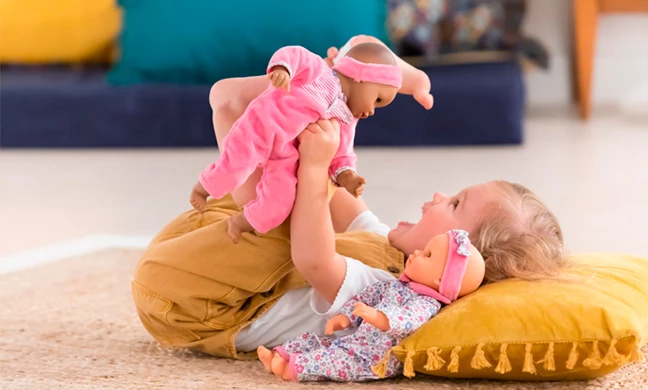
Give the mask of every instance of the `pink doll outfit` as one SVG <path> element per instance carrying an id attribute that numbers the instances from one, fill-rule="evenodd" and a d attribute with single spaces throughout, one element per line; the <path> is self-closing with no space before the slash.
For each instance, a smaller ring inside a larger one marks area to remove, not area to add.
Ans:
<path id="1" fill-rule="evenodd" d="M 353 141 L 357 122 L 347 105 L 347 100 L 342 91 L 339 79 L 322 58 L 302 47 L 288 46 L 280 49 L 271 58 L 267 69 L 268 73 L 276 66 L 285 66 L 290 76 L 290 92 L 271 86 L 250 103 L 243 115 L 235 123 L 221 145 L 221 155 L 217 161 L 206 168 L 200 175 L 200 182 L 212 198 L 221 198 L 243 184 L 256 168 L 263 167 L 264 173 L 257 187 L 257 198 L 245 206 L 244 215 L 257 232 L 264 233 L 281 224 L 291 212 L 294 202 L 296 190 L 296 174 L 299 156 L 296 139 L 309 123 L 322 119 L 336 118 L 340 124 L 340 143 L 339 148 L 329 168 L 329 173 L 334 181 L 342 171 L 355 169 L 356 156 L 353 150 Z M 357 81 L 370 81 L 400 87 L 403 75 L 397 66 L 365 64 L 345 56 L 339 60 L 334 68 Z"/>
<path id="2" fill-rule="evenodd" d="M 426 286 L 412 282 L 403 274 L 399 280 L 378 282 L 366 288 L 347 303 L 340 312 L 348 317 L 351 323 L 351 328 L 358 328 L 354 333 L 339 338 L 327 337 L 320 337 L 312 333 L 307 333 L 274 349 L 289 363 L 288 367 L 294 381 L 318 381 L 323 380 L 346 381 L 367 381 L 381 378 L 371 369 L 384 357 L 385 353 L 436 315 L 441 308 L 441 302 L 449 303 L 457 299 L 470 251 L 470 243 L 467 232 L 459 230 L 447 232 L 450 244 L 448 257 L 438 292 Z M 384 332 L 351 313 L 356 302 L 362 302 L 384 313 L 389 321 L 390 329 Z M 402 374 L 402 363 L 391 355 L 386 362 L 385 378 Z"/>

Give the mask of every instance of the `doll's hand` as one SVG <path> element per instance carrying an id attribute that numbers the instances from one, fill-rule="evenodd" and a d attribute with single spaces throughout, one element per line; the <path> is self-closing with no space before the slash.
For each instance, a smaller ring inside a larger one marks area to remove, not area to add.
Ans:
<path id="1" fill-rule="evenodd" d="M 349 319 L 346 315 L 342 314 L 338 314 L 327 322 L 325 329 L 325 334 L 330 335 L 337 331 L 342 330 L 348 328 L 351 324 Z"/>
<path id="2" fill-rule="evenodd" d="M 369 323 L 375 327 L 383 331 L 386 331 L 390 329 L 389 321 L 385 315 L 385 314 L 361 302 L 355 302 L 355 308 L 352 314 L 361 317 L 365 321 Z"/>
<path id="3" fill-rule="evenodd" d="M 337 178 L 337 182 L 340 186 L 345 188 L 350 194 L 357 198 L 363 194 L 365 183 L 366 185 L 366 179 L 361 176 L 357 175 L 353 170 L 347 170 L 340 173 Z"/>
<path id="4" fill-rule="evenodd" d="M 290 76 L 287 69 L 280 65 L 274 67 L 268 75 L 268 79 L 271 80 L 272 85 L 277 88 L 284 88 L 288 92 L 290 92 Z"/>
<path id="5" fill-rule="evenodd" d="M 193 188 L 190 197 L 190 203 L 195 209 L 202 212 L 206 204 L 207 198 L 209 195 L 200 182 L 197 182 Z"/>

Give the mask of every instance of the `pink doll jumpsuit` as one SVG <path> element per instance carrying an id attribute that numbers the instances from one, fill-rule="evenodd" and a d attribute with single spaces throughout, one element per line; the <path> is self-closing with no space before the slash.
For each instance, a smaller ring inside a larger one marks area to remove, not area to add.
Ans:
<path id="1" fill-rule="evenodd" d="M 346 98 L 342 93 L 339 79 L 322 58 L 302 47 L 288 46 L 280 49 L 273 55 L 268 66 L 268 72 L 278 65 L 285 66 L 290 76 L 290 92 L 271 86 L 250 103 L 242 117 L 238 119 L 224 139 L 219 159 L 202 171 L 199 181 L 213 198 L 221 198 L 243 184 L 258 166 L 264 168 L 262 177 L 257 187 L 257 198 L 244 206 L 244 215 L 257 232 L 264 233 L 281 224 L 291 212 L 296 194 L 296 174 L 299 156 L 296 139 L 308 124 L 323 119 L 337 118 L 341 126 L 339 148 L 329 168 L 329 173 L 334 180 L 342 171 L 355 168 L 356 157 L 353 151 L 353 141 L 357 122 L 346 104 Z"/>
<path id="2" fill-rule="evenodd" d="M 431 296 L 419 293 L 410 287 L 410 283 L 400 280 L 380 282 L 370 285 L 348 302 L 340 312 L 348 317 L 352 327 L 358 328 L 354 333 L 338 338 L 320 337 L 312 333 L 307 333 L 298 338 L 289 341 L 274 350 L 289 362 L 289 367 L 295 381 L 316 381 L 323 380 L 346 381 L 366 381 L 380 378 L 372 371 L 371 366 L 378 364 L 386 352 L 437 314 L 441 307 L 441 303 Z M 354 309 L 355 302 L 362 302 L 384 313 L 389 320 L 390 330 L 384 332 L 365 322 L 361 318 L 351 314 Z M 402 364 L 391 355 L 387 363 L 385 377 L 396 376 L 402 372 Z"/>

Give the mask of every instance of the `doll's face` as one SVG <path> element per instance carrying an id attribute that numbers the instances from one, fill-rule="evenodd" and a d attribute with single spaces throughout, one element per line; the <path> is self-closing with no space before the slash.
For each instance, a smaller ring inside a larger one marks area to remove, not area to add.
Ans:
<path id="1" fill-rule="evenodd" d="M 415 282 L 432 288 L 438 291 L 447 261 L 450 242 L 450 237 L 446 233 L 435 236 L 430 240 L 422 251 L 418 250 L 408 257 L 405 267 L 404 273 L 411 280 Z M 470 256 L 468 257 L 466 267 L 461 282 L 460 290 L 457 295 L 460 297 L 475 291 L 481 285 L 484 278 L 485 268 L 484 259 L 477 249 L 472 245 L 470 245 Z"/>
<path id="2" fill-rule="evenodd" d="M 347 94 L 347 104 L 352 113 L 355 118 L 362 119 L 367 118 L 373 115 L 376 108 L 384 107 L 390 104 L 396 96 L 398 89 L 391 86 L 367 82 L 353 82 L 350 87 L 350 91 Z"/>
<path id="3" fill-rule="evenodd" d="M 429 241 L 423 250 L 415 250 L 413 254 L 409 256 L 406 262 L 404 273 L 413 281 L 433 288 L 438 290 L 448 256 L 449 238 L 447 234 L 439 234 Z"/>

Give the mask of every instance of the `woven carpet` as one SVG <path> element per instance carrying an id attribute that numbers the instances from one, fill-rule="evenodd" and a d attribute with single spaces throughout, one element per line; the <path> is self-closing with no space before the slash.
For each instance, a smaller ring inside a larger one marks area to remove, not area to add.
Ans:
<path id="1" fill-rule="evenodd" d="M 362 384 L 342 384 L 334 383 L 298 384 L 281 382 L 265 372 L 259 362 L 238 362 L 196 354 L 186 351 L 170 351 L 160 348 L 142 328 L 132 306 L 130 291 L 131 275 L 141 251 L 115 249 L 99 252 L 30 269 L 0 276 L 0 389 L 67 389 L 255 389 L 317 387 L 352 389 L 393 388 L 398 389 L 518 389 L 522 390 L 549 389 L 648 389 L 648 361 L 626 367 L 606 377 L 588 382 L 531 383 L 447 380 L 418 375 L 413 379 L 402 378 Z"/>

